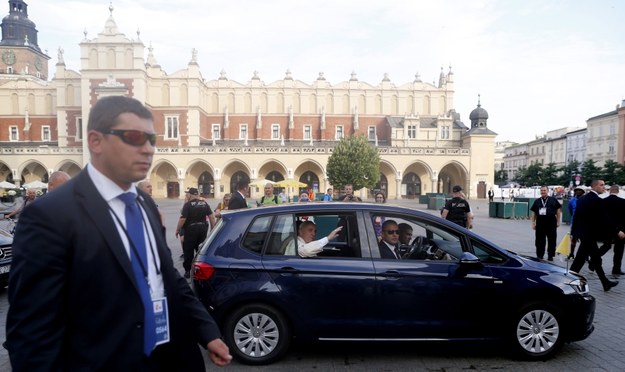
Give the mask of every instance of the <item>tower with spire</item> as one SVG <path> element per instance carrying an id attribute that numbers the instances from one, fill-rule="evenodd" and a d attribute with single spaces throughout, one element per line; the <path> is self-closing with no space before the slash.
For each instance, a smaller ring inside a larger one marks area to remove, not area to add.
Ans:
<path id="1" fill-rule="evenodd" d="M 27 10 L 28 6 L 24 0 L 9 0 L 9 14 L 4 17 L 0 26 L 2 33 L 2 38 L 0 42 L 0 74 L 13 75 L 28 75 L 47 80 L 48 74 L 48 60 L 51 58 L 42 52 L 38 44 L 37 30 L 34 22 L 29 19 Z"/>

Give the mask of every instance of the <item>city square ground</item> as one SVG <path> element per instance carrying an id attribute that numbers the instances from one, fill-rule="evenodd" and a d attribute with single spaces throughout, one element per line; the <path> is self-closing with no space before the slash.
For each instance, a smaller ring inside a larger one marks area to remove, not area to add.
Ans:
<path id="1" fill-rule="evenodd" d="M 283 360 L 270 366 L 250 367 L 234 361 L 226 370 L 245 371 L 251 370 L 268 371 L 453 371 L 475 370 L 479 371 L 496 370 L 525 371 L 625 371 L 625 282 L 605 293 L 596 275 L 585 268 L 581 272 L 589 279 L 591 292 L 596 298 L 595 331 L 585 340 L 565 345 L 556 357 L 547 361 L 535 362 L 522 361 L 509 358 L 499 345 L 490 343 L 405 343 L 339 344 L 293 345 Z M 489 217 L 488 202 L 484 200 L 470 200 L 475 215 L 473 231 L 502 247 L 521 254 L 534 255 L 534 234 L 529 219 L 502 219 Z M 182 263 L 178 258 L 181 253 L 181 246 L 173 234 L 182 204 L 181 200 L 162 199 L 156 201 L 164 214 L 169 244 L 177 267 L 182 274 Z M 6 312 L 9 306 L 5 290 L 0 295 L 0 340 L 4 341 Z M 437 210 L 428 210 L 426 205 L 417 204 L 417 200 L 389 200 L 388 203 L 421 210 L 438 215 Z M 0 348 L 0 371 L 11 371 L 7 351 Z M 609 274 L 612 268 L 612 255 L 610 251 L 604 258 L 604 267 Z M 571 226 L 564 224 L 558 228 L 558 242 Z M 555 264 L 565 266 L 566 261 L 556 256 Z M 209 200 L 209 204 L 214 208 L 219 200 Z M 218 369 L 207 361 L 208 370 Z"/>

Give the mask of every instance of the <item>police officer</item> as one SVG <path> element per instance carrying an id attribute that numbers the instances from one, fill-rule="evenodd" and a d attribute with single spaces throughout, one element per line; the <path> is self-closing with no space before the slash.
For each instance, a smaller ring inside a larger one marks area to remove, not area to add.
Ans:
<path id="1" fill-rule="evenodd" d="M 178 237 L 180 230 L 184 228 L 183 255 L 184 255 L 183 266 L 185 271 L 184 278 L 190 278 L 190 272 L 192 260 L 195 252 L 198 248 L 199 244 L 206 238 L 209 227 L 209 220 L 211 227 L 215 225 L 215 218 L 211 209 L 207 202 L 199 197 L 197 188 L 189 188 L 189 201 L 184 204 L 176 230 L 176 237 Z"/>
<path id="2" fill-rule="evenodd" d="M 469 204 L 464 197 L 461 186 L 457 185 L 452 188 L 452 199 L 446 202 L 446 203 L 441 214 L 442 217 L 463 227 L 470 229 L 472 228 L 473 214 Z"/>

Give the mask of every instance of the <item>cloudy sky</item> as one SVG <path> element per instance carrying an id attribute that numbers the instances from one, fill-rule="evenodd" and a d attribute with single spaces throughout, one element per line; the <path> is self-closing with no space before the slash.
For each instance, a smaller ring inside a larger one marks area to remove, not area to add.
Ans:
<path id="1" fill-rule="evenodd" d="M 451 65 L 455 80 L 455 107 L 466 124 L 480 93 L 482 106 L 489 112 L 489 128 L 498 133 L 497 141 L 525 142 L 550 130 L 566 127 L 585 127 L 588 118 L 611 111 L 625 98 L 625 50 L 622 21 L 625 15 L 625 2 L 621 0 L 410 0 L 317 0 L 313 1 L 275 0 L 113 0 L 113 16 L 121 32 L 134 39 L 140 29 L 140 38 L 147 45 L 152 44 L 157 61 L 168 74 L 187 67 L 192 48 L 198 49 L 198 60 L 204 79 L 217 79 L 220 71 L 225 70 L 229 79 L 244 83 L 248 82 L 256 70 L 265 83 L 283 79 L 288 68 L 295 79 L 311 84 L 321 71 L 332 85 L 348 80 L 353 70 L 359 80 L 377 85 L 387 72 L 392 82 L 398 85 L 413 81 L 417 72 L 427 82 L 437 81 L 442 67 L 446 73 Z M 36 23 L 39 34 L 39 47 L 48 50 L 53 68 L 59 45 L 64 49 L 67 68 L 79 70 L 79 45 L 85 29 L 90 40 L 98 35 L 109 15 L 109 0 L 26 0 L 29 5 L 29 18 Z"/>

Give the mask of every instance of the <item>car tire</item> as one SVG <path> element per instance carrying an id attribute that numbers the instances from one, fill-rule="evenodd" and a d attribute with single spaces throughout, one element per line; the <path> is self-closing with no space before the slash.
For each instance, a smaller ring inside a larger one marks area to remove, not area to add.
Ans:
<path id="1" fill-rule="evenodd" d="M 528 305 L 518 312 L 513 322 L 510 333 L 510 341 L 514 347 L 512 349 L 517 357 L 527 360 L 543 360 L 551 358 L 561 348 L 564 338 L 564 326 L 562 316 L 562 312 L 556 307 L 542 303 L 537 303 Z"/>
<path id="2" fill-rule="evenodd" d="M 227 318 L 224 324 L 224 339 L 234 357 L 242 363 L 250 365 L 258 365 L 269 364 L 281 358 L 287 350 L 291 340 L 291 331 L 285 317 L 273 307 L 262 304 L 249 304 L 240 308 Z"/>

